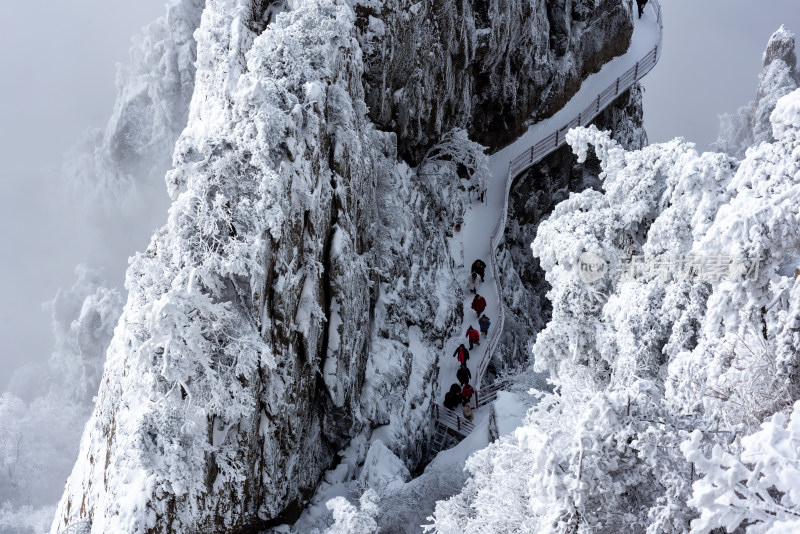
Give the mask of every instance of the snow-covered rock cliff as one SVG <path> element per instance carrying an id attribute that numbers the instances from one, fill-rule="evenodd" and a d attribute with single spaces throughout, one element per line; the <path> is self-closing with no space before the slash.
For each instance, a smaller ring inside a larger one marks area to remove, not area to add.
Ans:
<path id="1" fill-rule="evenodd" d="M 454 126 L 463 126 L 495 148 L 533 116 L 546 116 L 571 94 L 583 75 L 626 48 L 631 26 L 630 4 L 617 1 L 573 2 L 570 10 L 559 10 L 544 2 L 402 3 L 385 6 L 332 0 L 287 2 L 208 0 L 195 33 L 197 62 L 187 126 L 178 140 L 167 185 L 172 202 L 168 224 L 155 233 L 147 250 L 133 259 L 127 274 L 128 301 L 108 353 L 96 407 L 82 439 L 81 451 L 59 507 L 52 531 L 79 524 L 94 532 L 248 532 L 297 517 L 326 470 L 341 461 L 343 448 L 356 451 L 341 464 L 350 477 L 365 458 L 364 436 L 380 425 L 382 443 L 411 469 L 422 459 L 437 382 L 439 350 L 461 322 L 461 288 L 453 272 L 459 259 L 448 238 L 461 215 L 469 182 L 456 164 L 442 162 L 438 173 L 417 175 L 399 156 L 416 159 Z"/>
<path id="2" fill-rule="evenodd" d="M 146 27 L 134 39 L 130 54 L 130 62 L 118 68 L 116 84 L 117 96 L 113 112 L 105 128 L 87 131 L 80 143 L 67 154 L 64 164 L 64 174 L 69 188 L 89 206 L 99 204 L 109 210 L 137 211 L 163 192 L 163 175 L 169 168 L 175 143 L 187 120 L 189 104 L 194 90 L 196 47 L 193 33 L 199 25 L 204 2 L 200 0 L 170 0 L 166 7 L 166 14 Z"/>
<path id="3" fill-rule="evenodd" d="M 372 119 L 379 127 L 397 132 L 401 154 L 415 162 L 445 132 L 455 127 L 467 128 L 472 138 L 493 149 L 503 146 L 521 134 L 529 122 L 550 116 L 568 101 L 588 75 L 599 70 L 603 63 L 626 51 L 633 31 L 631 4 L 617 0 L 578 0 L 569 2 L 506 0 L 391 0 L 387 2 L 364 0 L 356 4 L 357 21 L 366 64 L 365 81 L 366 101 Z"/>
<path id="4" fill-rule="evenodd" d="M 770 116 L 779 98 L 791 92 L 800 85 L 800 74 L 797 70 L 797 59 L 795 51 L 795 36 L 789 30 L 782 26 L 771 36 L 763 56 L 763 69 L 759 77 L 759 83 L 755 100 L 731 114 L 721 116 L 719 136 L 714 145 L 715 149 L 724 152 L 739 159 L 743 159 L 747 148 L 755 144 L 774 141 Z"/>
<path id="5" fill-rule="evenodd" d="M 406 393 L 426 415 L 435 360 L 432 354 L 422 369 L 414 369 L 406 343 L 408 326 L 417 323 L 429 336 L 440 337 L 456 317 L 444 295 L 458 293 L 447 285 L 449 264 L 443 232 L 449 226 L 427 200 L 413 194 L 412 174 L 397 166 L 393 135 L 377 131 L 367 122 L 360 77 L 363 70 L 350 7 L 341 2 L 306 3 L 283 15 L 258 36 L 253 31 L 253 13 L 228 1 L 207 5 L 198 37 L 198 75 L 188 126 L 176 147 L 176 168 L 167 179 L 173 201 L 168 225 L 155 235 L 147 251 L 135 259 L 128 273 L 129 300 L 110 350 L 99 398 L 54 528 L 86 518 L 95 532 L 193 531 L 202 527 L 220 532 L 239 531 L 292 512 L 307 497 L 334 456 L 360 428 L 403 413 L 394 401 Z M 394 358 L 393 365 L 368 363 L 371 326 L 379 297 L 391 308 L 390 296 L 402 302 L 381 322 L 396 346 L 373 353 L 371 358 Z M 377 210 L 385 206 L 385 225 L 394 229 L 380 259 L 376 253 Z M 368 386 L 379 393 L 362 415 L 359 405 L 368 372 Z M 427 416 L 412 418 L 406 438 L 410 441 L 428 424 Z M 389 252 L 389 246 L 416 253 L 421 260 L 410 261 Z M 420 210 L 401 227 L 391 216 Z M 402 330 L 393 322 L 404 318 Z"/>

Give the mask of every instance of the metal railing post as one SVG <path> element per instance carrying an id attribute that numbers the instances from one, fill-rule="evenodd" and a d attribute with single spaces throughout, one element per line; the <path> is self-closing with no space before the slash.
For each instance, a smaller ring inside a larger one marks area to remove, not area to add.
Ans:
<path id="1" fill-rule="evenodd" d="M 619 93 L 619 84 L 620 80 L 619 76 L 616 80 L 616 84 L 615 95 L 618 95 Z"/>

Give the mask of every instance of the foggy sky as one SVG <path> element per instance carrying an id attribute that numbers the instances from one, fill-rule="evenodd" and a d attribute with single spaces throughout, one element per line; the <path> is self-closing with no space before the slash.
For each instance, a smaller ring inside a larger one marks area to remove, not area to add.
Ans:
<path id="1" fill-rule="evenodd" d="M 0 38 L 0 178 L 3 202 L 0 224 L 5 231 L 0 260 L 0 391 L 12 370 L 28 361 L 45 361 L 52 349 L 49 320 L 40 303 L 52 299 L 58 288 L 74 282 L 73 267 L 80 262 L 109 267 L 108 278 L 118 286 L 123 281 L 126 254 L 119 254 L 111 244 L 98 250 L 88 237 L 82 241 L 68 215 L 71 206 L 49 211 L 42 200 L 46 176 L 57 175 L 62 153 L 73 145 L 86 126 L 103 127 L 113 108 L 115 62 L 126 62 L 130 39 L 140 28 L 163 13 L 164 0 L 71 0 L 67 2 L 50 0 L 45 8 L 38 2 L 6 2 Z M 663 0 L 665 23 L 663 56 L 655 69 L 645 79 L 645 124 L 651 143 L 682 136 L 697 143 L 701 150 L 716 138 L 719 114 L 734 111 L 754 98 L 762 53 L 770 34 L 783 22 L 793 32 L 800 32 L 800 2 L 796 0 Z"/>
<path id="2" fill-rule="evenodd" d="M 709 143 L 716 141 L 718 130 L 718 115 L 735 111 L 755 98 L 762 55 L 771 34 L 782 24 L 795 34 L 800 34 L 800 0 L 661 0 L 664 19 L 663 51 L 659 64 L 642 80 L 645 88 L 644 107 L 644 122 L 650 143 L 662 142 L 681 136 L 696 143 L 699 150 L 709 150 Z"/>
<path id="3" fill-rule="evenodd" d="M 126 63 L 132 35 L 165 12 L 163 0 L 138 0 L 134 2 L 115 0 L 50 0 L 45 2 L 5 2 L 0 27 L 0 182 L 3 204 L 0 214 L 0 226 L 4 231 L 0 262 L 0 392 L 12 370 L 28 361 L 45 362 L 53 347 L 48 314 L 42 310 L 41 303 L 52 299 L 60 286 L 68 287 L 75 281 L 74 266 L 79 263 L 115 263 L 108 276 L 117 286 L 122 283 L 126 261 L 125 255 L 113 262 L 106 261 L 101 250 L 88 250 L 88 240 L 81 242 L 81 235 L 70 235 L 76 219 L 68 216 L 73 206 L 58 205 L 53 209 L 44 202 L 46 178 L 58 176 L 62 153 L 73 146 L 86 127 L 103 127 L 110 116 L 115 98 L 116 62 Z"/>

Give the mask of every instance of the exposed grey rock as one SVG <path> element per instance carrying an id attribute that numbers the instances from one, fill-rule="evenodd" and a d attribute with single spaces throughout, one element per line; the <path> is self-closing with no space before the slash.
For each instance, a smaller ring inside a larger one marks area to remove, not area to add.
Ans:
<path id="1" fill-rule="evenodd" d="M 361 0 L 355 6 L 366 67 L 365 78 L 366 102 L 370 109 L 370 117 L 378 126 L 397 132 L 400 155 L 418 163 L 425 149 L 453 127 L 465 127 L 473 138 L 495 151 L 522 133 L 529 118 L 539 120 L 554 114 L 578 90 L 581 81 L 610 59 L 627 51 L 633 27 L 630 5 L 622 0 L 531 1 L 525 0 L 424 0 L 414 3 L 407 0 Z"/>

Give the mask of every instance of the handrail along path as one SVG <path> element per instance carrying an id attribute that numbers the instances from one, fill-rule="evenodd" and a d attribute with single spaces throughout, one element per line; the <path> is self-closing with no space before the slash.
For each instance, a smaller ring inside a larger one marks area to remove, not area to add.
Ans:
<path id="1" fill-rule="evenodd" d="M 660 58 L 661 52 L 663 23 L 661 6 L 658 0 L 650 0 L 656 15 L 656 20 L 659 26 L 658 42 L 635 65 L 624 72 L 594 98 L 590 104 L 565 124 L 531 146 L 510 161 L 506 174 L 505 181 L 503 208 L 498 221 L 490 238 L 490 262 L 499 304 L 499 319 L 490 336 L 487 346 L 482 355 L 474 383 L 480 385 L 501 336 L 505 321 L 505 311 L 502 302 L 502 290 L 496 253 L 504 235 L 510 191 L 514 179 L 557 149 L 564 145 L 567 132 L 574 127 L 586 125 L 599 115 L 608 105 L 652 70 Z M 474 425 L 455 412 L 437 405 L 434 414 L 436 423 L 441 424 L 460 435 L 465 436 L 474 429 Z M 490 402 L 507 383 L 501 382 L 477 391 L 476 398 L 476 406 Z"/>

